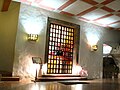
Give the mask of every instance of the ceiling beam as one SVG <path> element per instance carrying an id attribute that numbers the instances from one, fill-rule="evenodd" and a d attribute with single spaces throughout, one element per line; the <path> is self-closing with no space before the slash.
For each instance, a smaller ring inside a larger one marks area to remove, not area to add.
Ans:
<path id="1" fill-rule="evenodd" d="M 1 12 L 2 11 L 3 12 L 8 11 L 8 9 L 12 0 L 4 0 L 2 8 Z"/>

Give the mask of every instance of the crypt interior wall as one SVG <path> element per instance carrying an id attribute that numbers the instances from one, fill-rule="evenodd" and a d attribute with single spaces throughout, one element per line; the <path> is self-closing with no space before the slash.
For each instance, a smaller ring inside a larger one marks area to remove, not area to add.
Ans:
<path id="1" fill-rule="evenodd" d="M 103 61 L 102 48 L 103 42 L 109 40 L 114 40 L 114 34 L 110 34 L 109 36 L 109 30 L 106 28 L 105 28 L 92 24 L 77 20 L 75 18 L 61 14 L 56 13 L 45 10 L 39 8 L 21 4 L 19 19 L 18 26 L 17 34 L 16 38 L 15 51 L 14 63 L 13 70 L 13 76 L 19 76 L 22 78 L 33 78 L 35 75 L 35 67 L 32 62 L 31 58 L 34 56 L 41 57 L 44 63 L 45 55 L 46 36 L 47 26 L 47 18 L 50 17 L 73 23 L 80 25 L 80 34 L 79 39 L 80 37 L 79 46 L 79 56 L 78 63 L 84 68 L 88 71 L 88 78 L 102 78 L 102 59 Z M 28 33 L 33 33 L 33 32 L 30 31 L 35 31 L 34 33 L 38 33 L 39 34 L 39 38 L 37 42 L 31 42 L 27 41 L 26 37 Z M 91 52 L 89 42 L 95 40 L 93 39 L 97 39 L 98 50 L 95 52 Z M 118 38 L 119 37 L 115 38 L 118 39 Z M 108 37 L 110 38 L 107 38 Z"/>

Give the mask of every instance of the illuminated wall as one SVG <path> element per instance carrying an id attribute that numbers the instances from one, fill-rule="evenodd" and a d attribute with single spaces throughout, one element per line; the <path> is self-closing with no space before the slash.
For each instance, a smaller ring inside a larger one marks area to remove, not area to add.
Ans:
<path id="1" fill-rule="evenodd" d="M 23 78 L 25 78 L 23 77 L 30 78 L 28 77 L 34 78 L 36 71 L 35 73 L 37 66 L 39 69 L 39 65 L 37 65 L 33 64 L 32 59 L 32 57 L 40 57 L 43 61 L 44 59 L 45 48 L 46 32 L 46 28 L 47 20 L 46 16 L 43 15 L 39 10 L 40 9 L 36 9 L 36 8 L 24 5 L 21 5 L 20 13 L 19 17 L 18 30 L 16 39 L 15 52 L 15 58 L 13 70 L 13 76 L 19 76 Z M 38 34 L 38 40 L 36 41 L 28 41 L 27 38 L 28 34 Z"/>
<path id="2" fill-rule="evenodd" d="M 19 76 L 23 78 L 26 77 L 24 78 L 34 77 L 35 75 L 35 69 L 37 66 L 32 64 L 32 57 L 35 56 L 39 56 L 44 62 L 45 54 L 45 48 L 46 38 L 47 22 L 47 18 L 50 17 L 62 20 L 80 25 L 80 45 L 78 49 L 79 49 L 79 61 L 78 61 L 81 66 L 87 70 L 88 70 L 88 78 L 101 78 L 102 76 L 102 62 L 103 52 L 102 50 L 103 42 L 109 40 L 114 40 L 114 33 L 109 35 L 109 31 L 106 29 L 102 27 L 80 21 L 65 15 L 47 11 L 36 7 L 26 6 L 28 5 L 21 4 L 21 8 L 19 18 L 18 28 L 16 40 L 15 51 L 15 55 L 13 71 L 13 75 L 15 76 Z M 27 41 L 26 36 L 30 33 L 37 34 L 39 35 L 39 39 L 35 42 L 33 42 Z M 98 45 L 98 50 L 94 52 L 91 52 L 90 47 L 90 43 L 94 43 Z M 117 39 L 116 37 L 115 39 Z M 75 59 L 74 61 L 76 61 Z"/>
<path id="3" fill-rule="evenodd" d="M 79 48 L 80 52 L 79 51 L 80 58 L 80 62 L 79 62 L 82 66 L 88 70 L 88 78 L 102 78 L 102 74 L 103 60 L 103 45 L 104 43 L 109 41 L 112 42 L 118 42 L 120 39 L 120 35 L 119 37 L 120 32 L 119 31 L 109 30 L 109 29 L 98 26 L 88 23 L 81 22 L 81 30 L 80 39 L 81 37 L 80 42 L 80 50 Z M 96 43 L 98 46 L 98 50 L 94 52 L 91 52 L 90 48 L 90 44 L 94 43 L 92 44 Z"/>

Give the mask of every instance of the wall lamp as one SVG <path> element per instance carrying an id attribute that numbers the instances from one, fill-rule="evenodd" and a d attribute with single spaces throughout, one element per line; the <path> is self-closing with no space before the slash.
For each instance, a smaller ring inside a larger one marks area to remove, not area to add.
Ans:
<path id="1" fill-rule="evenodd" d="M 38 40 L 38 34 L 28 34 L 28 38 L 26 38 L 30 41 L 34 41 Z"/>
<path id="2" fill-rule="evenodd" d="M 97 51 L 98 49 L 98 45 L 91 45 L 91 51 Z"/>

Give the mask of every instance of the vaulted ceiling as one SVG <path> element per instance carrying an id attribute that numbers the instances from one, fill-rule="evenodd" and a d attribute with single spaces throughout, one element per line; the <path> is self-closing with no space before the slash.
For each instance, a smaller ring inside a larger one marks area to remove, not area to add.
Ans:
<path id="1" fill-rule="evenodd" d="M 64 14 L 77 18 L 77 19 L 93 23 L 101 26 L 113 28 L 117 30 L 120 30 L 120 0 L 12 0 L 14 1 L 21 2 L 27 4 L 45 9 L 56 12 Z"/>

